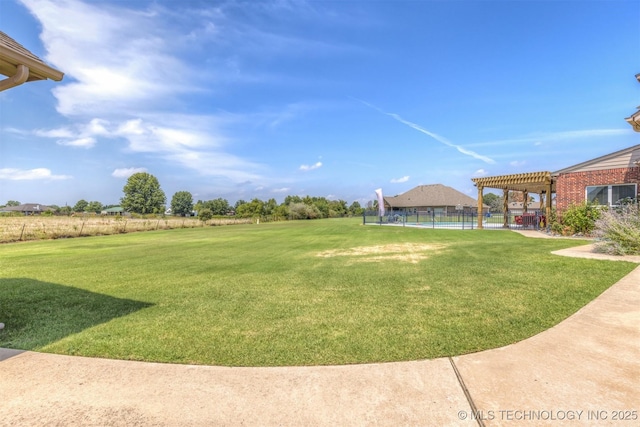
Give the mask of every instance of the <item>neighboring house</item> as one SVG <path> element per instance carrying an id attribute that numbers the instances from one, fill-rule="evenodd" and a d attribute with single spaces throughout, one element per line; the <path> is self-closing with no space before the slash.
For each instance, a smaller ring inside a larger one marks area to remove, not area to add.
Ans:
<path id="1" fill-rule="evenodd" d="M 508 202 L 508 211 L 515 215 L 520 215 L 525 212 L 524 207 L 524 202 Z M 540 201 L 531 201 L 527 203 L 527 207 L 526 212 L 532 213 L 538 211 L 544 210 L 544 206 L 540 207 Z"/>
<path id="2" fill-rule="evenodd" d="M 21 213 L 25 215 L 37 215 L 47 211 L 51 211 L 54 209 L 45 205 L 33 203 L 27 203 L 16 206 L 8 206 L 0 208 L 0 212 L 7 213 L 13 213 L 17 212 Z"/>
<path id="3" fill-rule="evenodd" d="M 468 212 L 477 212 L 477 201 L 469 196 L 453 188 L 440 184 L 433 184 L 429 185 L 420 185 L 402 194 L 392 197 L 384 196 L 385 209 L 391 212 L 395 211 L 412 212 L 428 212 L 438 214 L 450 214 L 457 213 L 461 211 Z M 484 204 L 484 210 L 488 211 L 489 207 Z"/>
<path id="4" fill-rule="evenodd" d="M 622 150 L 562 169 L 551 174 L 555 180 L 556 194 L 556 204 L 558 211 L 563 211 L 573 204 L 580 204 L 586 201 L 593 202 L 603 205 L 616 205 L 619 200 L 628 197 L 634 199 L 638 197 L 638 184 L 640 184 L 640 144 Z"/>

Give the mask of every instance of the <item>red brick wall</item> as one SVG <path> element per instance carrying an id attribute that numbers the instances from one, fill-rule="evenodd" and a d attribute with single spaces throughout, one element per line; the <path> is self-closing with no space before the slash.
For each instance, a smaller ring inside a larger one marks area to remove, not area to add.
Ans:
<path id="1" fill-rule="evenodd" d="M 586 186 L 599 185 L 626 184 L 635 183 L 640 185 L 640 167 L 634 167 L 630 168 L 625 168 L 609 169 L 594 171 L 568 173 L 559 175 L 556 180 L 556 208 L 560 213 L 572 204 L 582 204 L 585 200 Z"/>

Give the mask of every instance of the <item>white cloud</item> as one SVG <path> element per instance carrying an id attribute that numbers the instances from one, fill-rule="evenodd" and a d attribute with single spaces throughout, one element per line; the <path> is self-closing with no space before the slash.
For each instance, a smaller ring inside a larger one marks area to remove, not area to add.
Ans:
<path id="1" fill-rule="evenodd" d="M 197 125 L 188 120 L 182 126 L 172 125 L 164 126 L 152 121 L 146 121 L 139 118 L 122 122 L 113 133 L 114 136 L 122 137 L 128 140 L 130 150 L 137 152 L 180 152 L 186 149 L 217 145 L 216 136 L 197 129 Z"/>
<path id="2" fill-rule="evenodd" d="M 70 129 L 66 127 L 61 127 L 61 128 L 45 130 L 40 129 L 33 132 L 35 136 L 50 138 L 73 138 L 77 134 Z"/>
<path id="3" fill-rule="evenodd" d="M 542 133 L 536 133 L 514 138 L 477 143 L 467 144 L 467 146 L 471 147 L 492 146 L 496 147 L 503 146 L 512 146 L 518 144 L 532 144 L 539 147 L 545 143 L 552 143 L 556 144 L 561 141 L 571 141 L 605 137 L 611 137 L 629 134 L 629 129 L 588 129 L 582 130 Z"/>
<path id="4" fill-rule="evenodd" d="M 523 166 L 528 162 L 524 161 L 511 161 L 509 164 L 510 166 L 515 167 L 521 167 Z"/>
<path id="5" fill-rule="evenodd" d="M 0 179 L 11 180 L 61 180 L 72 179 L 72 176 L 64 175 L 53 175 L 50 169 L 44 168 L 37 168 L 28 170 L 24 170 L 11 168 L 2 168 L 0 171 Z"/>
<path id="6" fill-rule="evenodd" d="M 306 165 L 304 164 L 299 167 L 299 170 L 304 171 L 309 171 L 321 168 L 323 166 L 322 162 L 319 161 L 312 165 Z"/>
<path id="7" fill-rule="evenodd" d="M 191 87 L 189 67 L 173 55 L 171 43 L 166 42 L 177 35 L 169 33 L 168 27 L 154 24 L 154 14 L 147 11 L 135 11 L 112 5 L 104 5 L 71 0 L 55 2 L 40 0 L 21 0 L 42 25 L 43 29 L 41 37 L 47 51 L 46 60 L 63 71 L 66 76 L 64 81 L 53 90 L 58 100 L 58 111 L 65 115 L 80 115 L 110 112 L 137 107 L 141 105 L 159 100 L 162 96 L 187 90 Z"/>
<path id="8" fill-rule="evenodd" d="M 147 172 L 147 169 L 143 167 L 136 168 L 132 167 L 133 168 L 119 168 L 114 170 L 112 174 L 113 177 L 118 178 L 128 178 L 132 175 L 136 173 L 143 172 Z"/>
<path id="9" fill-rule="evenodd" d="M 290 191 L 290 188 L 288 187 L 282 187 L 284 188 L 273 189 L 272 192 L 275 193 L 282 194 L 286 193 Z"/>
<path id="10" fill-rule="evenodd" d="M 108 121 L 94 118 L 87 124 L 78 123 L 71 127 L 68 126 L 45 130 L 46 129 L 39 129 L 32 132 L 35 136 L 46 138 L 56 138 L 59 145 L 84 148 L 92 148 L 97 144 L 96 136 L 111 136 L 110 132 L 104 127 L 109 124 Z"/>
<path id="11" fill-rule="evenodd" d="M 451 142 L 447 139 L 418 125 L 403 118 L 399 115 L 395 113 L 388 113 L 369 103 L 359 99 L 358 101 L 369 107 L 374 109 L 383 114 L 393 118 L 397 121 L 426 135 L 445 145 L 455 149 L 459 152 L 463 154 L 485 162 L 491 164 L 495 164 L 495 162 L 492 158 L 482 155 Z"/>
<path id="12" fill-rule="evenodd" d="M 408 181 L 409 181 L 410 177 L 408 176 L 403 176 L 405 177 L 391 179 L 390 183 L 404 183 Z"/>
<path id="13" fill-rule="evenodd" d="M 45 60 L 65 73 L 65 78 L 54 86 L 53 93 L 57 101 L 57 112 L 73 123 L 56 129 L 36 131 L 39 137 L 55 139 L 58 144 L 78 148 L 90 148 L 102 143 L 105 138 L 126 142 L 128 152 L 154 155 L 170 164 L 197 171 L 201 175 L 218 177 L 223 184 L 245 182 L 267 182 L 265 166 L 245 159 L 231 150 L 226 147 L 233 141 L 219 125 L 231 120 L 275 129 L 283 123 L 295 119 L 314 106 L 302 102 L 285 105 L 278 114 L 236 116 L 222 112 L 210 97 L 205 110 L 216 112 L 198 115 L 189 112 L 203 109 L 203 95 L 209 95 L 224 84 L 224 91 L 229 91 L 228 82 L 256 81 L 247 66 L 255 56 L 326 54 L 353 52 L 354 46 L 332 45 L 290 35 L 273 33 L 272 20 L 264 17 L 281 16 L 282 8 L 248 6 L 229 2 L 214 5 L 169 7 L 153 2 L 131 6 L 126 2 L 92 2 L 76 0 L 19 0 L 40 23 L 42 30 L 40 36 L 46 52 Z M 306 3 L 295 2 L 289 19 L 294 19 Z M 322 167 L 322 162 L 311 165 L 302 165 L 299 170 L 308 171 Z M 245 20 L 246 13 L 260 15 L 261 19 Z M 266 76 L 281 81 L 292 76 Z M 178 110 L 185 113 L 166 113 Z"/>
<path id="14" fill-rule="evenodd" d="M 481 168 L 481 169 L 476 170 L 473 174 L 473 176 L 478 177 L 480 177 L 488 175 L 488 172 L 484 169 Z"/>
<path id="15" fill-rule="evenodd" d="M 61 145 L 67 146 L 87 148 L 92 148 L 96 143 L 95 138 L 91 137 L 83 137 L 75 139 L 59 140 L 56 142 Z"/>

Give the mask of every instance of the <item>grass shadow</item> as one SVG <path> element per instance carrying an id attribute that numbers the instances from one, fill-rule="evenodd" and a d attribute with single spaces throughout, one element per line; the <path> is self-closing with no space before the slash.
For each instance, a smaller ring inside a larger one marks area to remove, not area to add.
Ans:
<path id="1" fill-rule="evenodd" d="M 35 350 L 83 330 L 153 305 L 145 302 L 118 298 L 72 287 L 25 278 L 0 278 L 0 319 L 5 325 L 5 329 L 0 332 L 0 347 L 27 350 Z"/>

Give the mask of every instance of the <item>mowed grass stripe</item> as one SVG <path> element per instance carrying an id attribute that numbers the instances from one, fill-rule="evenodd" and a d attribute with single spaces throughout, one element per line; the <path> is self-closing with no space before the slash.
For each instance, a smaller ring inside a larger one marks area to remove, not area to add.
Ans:
<path id="1" fill-rule="evenodd" d="M 344 219 L 185 229 L 4 245 L 0 246 L 0 320 L 8 326 L 0 335 L 0 346 L 66 354 L 161 362 L 247 366 L 343 364 L 410 360 L 456 355 L 506 345 L 539 333 L 571 315 L 634 268 L 630 263 L 565 258 L 551 255 L 551 251 L 577 245 L 582 242 L 550 239 L 527 239 L 509 231 L 485 231 L 431 230 L 360 225 L 359 220 Z"/>

